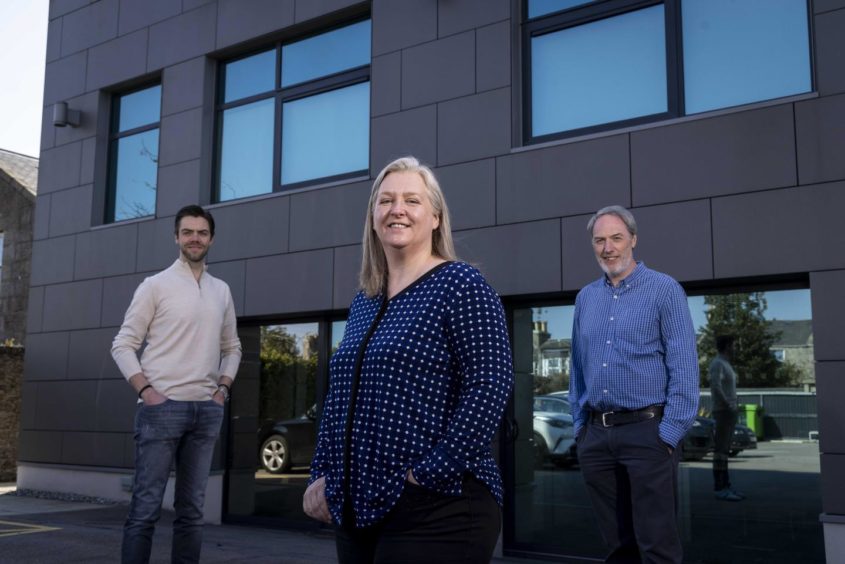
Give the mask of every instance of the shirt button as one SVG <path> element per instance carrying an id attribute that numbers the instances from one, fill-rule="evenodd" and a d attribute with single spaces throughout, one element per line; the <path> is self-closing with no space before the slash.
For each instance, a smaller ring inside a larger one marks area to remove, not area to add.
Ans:
<path id="1" fill-rule="evenodd" d="M 602 364 L 603 367 L 607 367 L 607 364 L 605 363 Z"/>
<path id="2" fill-rule="evenodd" d="M 606 344 L 611 344 L 611 342 L 612 341 L 608 340 L 607 339 Z"/>
<path id="3" fill-rule="evenodd" d="M 613 321 L 614 319 L 615 318 L 611 316 L 610 319 L 610 321 Z"/>
<path id="4" fill-rule="evenodd" d="M 608 391 L 609 390 L 605 389 L 604 388 L 603 393 L 607 394 L 605 393 L 608 393 Z"/>
<path id="5" fill-rule="evenodd" d="M 614 295 L 613 297 L 614 299 L 618 299 L 618 295 Z"/>

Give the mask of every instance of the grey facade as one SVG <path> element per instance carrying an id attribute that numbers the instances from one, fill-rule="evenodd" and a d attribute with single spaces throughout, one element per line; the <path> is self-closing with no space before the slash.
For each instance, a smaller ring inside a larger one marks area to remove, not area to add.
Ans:
<path id="1" fill-rule="evenodd" d="M 109 347 L 137 283 L 174 261 L 172 218 L 184 203 L 212 203 L 217 62 L 262 45 L 312 31 L 364 13 L 372 17 L 370 176 L 212 205 L 219 232 L 210 256 L 210 270 L 230 284 L 241 321 L 342 315 L 355 291 L 361 230 L 371 178 L 392 158 L 412 153 L 435 167 L 450 203 L 459 255 L 479 266 L 507 303 L 535 297 L 567 299 L 598 274 L 583 228 L 594 210 L 615 202 L 632 208 L 640 225 L 638 258 L 694 289 L 777 283 L 806 284 L 812 295 L 824 527 L 828 562 L 845 559 L 845 491 L 839 483 L 845 468 L 845 421 L 840 398 L 845 397 L 845 260 L 841 210 L 845 204 L 845 32 L 845 1 L 813 1 L 814 90 L 811 94 L 522 147 L 520 2 L 509 0 L 182 0 L 51 0 L 40 173 L 35 219 L 19 461 L 24 488 L 49 489 L 57 480 L 81 492 L 117 496 L 132 467 L 134 396 L 109 357 Z M 163 84 L 156 217 L 110 224 L 102 221 L 107 186 L 109 107 L 112 95 L 154 78 Z M 82 113 L 80 127 L 53 128 L 50 108 L 61 100 Z M 219 476 L 235 463 L 221 452 L 214 465 Z M 255 363 L 246 358 L 242 387 L 250 386 Z"/>

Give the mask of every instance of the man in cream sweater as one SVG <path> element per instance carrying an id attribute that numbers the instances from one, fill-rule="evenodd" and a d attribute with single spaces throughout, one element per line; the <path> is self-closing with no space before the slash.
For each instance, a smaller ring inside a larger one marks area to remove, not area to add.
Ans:
<path id="1" fill-rule="evenodd" d="M 173 465 L 176 471 L 172 556 L 172 562 L 198 562 L 202 540 L 202 524 L 204 497 L 215 444 L 223 418 L 223 410 L 241 358 L 234 306 L 228 284 L 206 273 L 205 258 L 214 238 L 214 220 L 211 214 L 198 205 L 181 208 L 175 219 L 175 239 L 180 251 L 178 259 L 167 269 L 144 280 L 137 289 L 112 347 L 112 355 L 119 368 L 139 397 L 135 421 L 135 477 L 132 499 L 124 529 L 122 552 L 122 563 L 149 563 L 155 524 L 159 518 L 164 491 Z M 137 352 L 146 340 L 146 346 L 139 361 Z"/>

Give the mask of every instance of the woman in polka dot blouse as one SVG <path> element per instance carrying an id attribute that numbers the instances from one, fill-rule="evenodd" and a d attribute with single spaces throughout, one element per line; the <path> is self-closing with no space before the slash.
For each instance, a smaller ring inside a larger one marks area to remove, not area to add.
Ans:
<path id="1" fill-rule="evenodd" d="M 316 453 L 311 466 L 311 479 L 302 504 L 309 517 L 335 524 L 339 561 L 344 562 L 489 562 L 501 525 L 502 483 L 490 446 L 513 385 L 512 357 L 501 300 L 475 268 L 455 258 L 446 201 L 431 170 L 410 156 L 392 162 L 380 172 L 373 185 L 364 231 L 361 290 L 352 302 L 343 339 L 332 359 L 330 387 L 324 406 Z"/>

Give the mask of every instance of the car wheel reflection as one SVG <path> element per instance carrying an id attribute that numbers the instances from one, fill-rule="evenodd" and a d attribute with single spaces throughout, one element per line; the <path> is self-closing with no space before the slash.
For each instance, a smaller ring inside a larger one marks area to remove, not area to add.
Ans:
<path id="1" fill-rule="evenodd" d="M 274 473 L 279 473 L 287 471 L 290 467 L 291 463 L 289 450 L 287 440 L 280 435 L 272 435 L 265 440 L 260 449 L 262 466 L 267 472 Z"/>

